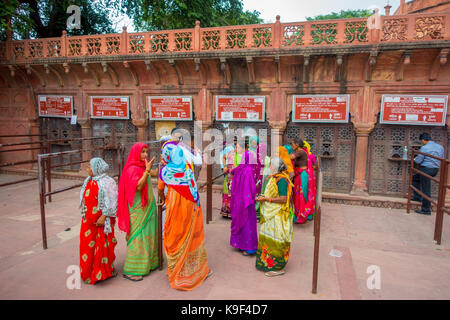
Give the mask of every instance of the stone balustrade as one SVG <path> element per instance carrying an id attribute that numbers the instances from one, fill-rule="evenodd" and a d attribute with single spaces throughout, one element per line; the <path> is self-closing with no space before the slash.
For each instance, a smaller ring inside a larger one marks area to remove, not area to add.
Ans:
<path id="1" fill-rule="evenodd" d="M 124 56 L 153 55 L 185 53 L 214 52 L 245 50 L 260 50 L 275 49 L 280 51 L 295 48 L 340 47 L 409 42 L 425 42 L 450 40 L 450 13 L 434 13 L 432 14 L 421 14 L 382 16 L 375 15 L 369 18 L 347 19 L 285 23 L 281 23 L 278 15 L 276 22 L 272 24 L 249 25 L 201 28 L 198 21 L 194 29 L 186 29 L 130 33 L 124 28 L 123 33 L 81 36 L 68 36 L 64 30 L 62 37 L 17 41 L 8 41 L 0 43 L 0 62 L 31 63 L 36 60 L 60 58 L 60 57 L 76 59 L 84 57 Z"/>

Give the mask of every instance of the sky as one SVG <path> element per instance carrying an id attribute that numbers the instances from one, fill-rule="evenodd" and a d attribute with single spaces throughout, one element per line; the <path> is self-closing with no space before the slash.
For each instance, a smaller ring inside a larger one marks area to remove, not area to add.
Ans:
<path id="1" fill-rule="evenodd" d="M 400 0 L 306 0 L 243 0 L 244 10 L 254 11 L 255 10 L 260 12 L 260 16 L 264 21 L 264 23 L 273 23 L 276 19 L 276 15 L 280 15 L 281 22 L 295 22 L 306 21 L 306 17 L 313 17 L 317 15 L 326 14 L 333 12 L 338 12 L 342 10 L 371 9 L 378 8 L 381 15 L 384 15 L 384 6 L 389 2 L 392 7 L 391 14 L 399 7 Z M 124 16 L 119 19 L 114 19 L 116 32 L 121 32 L 123 26 L 127 26 L 127 32 L 134 32 L 133 23 L 128 17 Z"/>
<path id="2" fill-rule="evenodd" d="M 264 21 L 266 23 L 274 23 L 276 15 L 280 15 L 281 22 L 290 22 L 305 21 L 307 17 L 313 17 L 317 15 L 326 14 L 333 12 L 338 12 L 342 10 L 371 9 L 378 8 L 381 15 L 384 15 L 384 7 L 388 1 L 386 0 L 309 0 L 276 0 L 243 0 L 245 10 L 255 10 L 261 12 L 260 16 Z M 393 7 L 391 9 L 391 15 L 398 7 L 401 0 L 389 0 L 389 4 Z"/>

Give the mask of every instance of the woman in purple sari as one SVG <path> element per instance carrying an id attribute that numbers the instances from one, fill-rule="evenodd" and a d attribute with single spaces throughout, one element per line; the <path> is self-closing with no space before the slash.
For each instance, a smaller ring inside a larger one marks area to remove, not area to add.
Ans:
<path id="1" fill-rule="evenodd" d="M 230 204 L 232 222 L 231 223 L 231 228 L 230 245 L 235 248 L 241 250 L 243 255 L 251 255 L 256 253 L 258 245 L 257 223 L 255 206 L 256 202 L 256 194 L 255 171 L 256 160 L 252 152 L 246 151 L 239 166 L 232 170 L 233 178 L 231 186 L 231 206 Z"/>

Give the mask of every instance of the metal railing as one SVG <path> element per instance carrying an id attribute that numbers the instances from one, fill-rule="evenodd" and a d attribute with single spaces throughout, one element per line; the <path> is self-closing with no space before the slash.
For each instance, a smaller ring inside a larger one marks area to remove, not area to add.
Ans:
<path id="1" fill-rule="evenodd" d="M 319 158 L 316 165 L 315 172 L 315 179 L 316 202 L 314 222 L 314 249 L 313 264 L 312 287 L 312 293 L 317 294 L 318 277 L 319 257 L 320 235 L 321 213 L 322 194 L 323 178 L 323 174 L 321 170 L 319 164 L 321 159 Z"/>
<path id="2" fill-rule="evenodd" d="M 67 143 L 77 141 L 82 143 L 85 141 L 89 141 L 102 140 L 103 149 L 102 150 L 102 157 L 103 159 L 105 154 L 104 152 L 106 148 L 106 137 L 86 137 L 84 138 L 69 138 L 55 139 L 46 141 L 46 154 L 57 154 L 51 152 L 51 145 L 57 143 Z M 46 161 L 46 167 L 45 171 L 47 176 L 48 192 L 51 192 L 51 169 L 64 167 L 88 162 L 91 160 L 82 160 L 80 161 L 70 162 L 65 164 L 51 165 L 51 161 Z M 81 149 L 71 150 L 75 152 L 66 153 L 62 152 L 57 152 L 59 158 L 68 154 L 70 158 L 74 155 L 78 155 L 81 151 L 88 151 L 83 149 L 81 145 Z M 52 202 L 51 193 L 48 197 L 48 201 Z"/>
<path id="3" fill-rule="evenodd" d="M 43 245 L 43 249 L 48 249 L 47 240 L 45 209 L 45 199 L 53 195 L 81 187 L 84 183 L 79 183 L 74 185 L 53 190 L 50 187 L 48 191 L 45 190 L 45 182 L 46 170 L 47 172 L 47 177 L 51 177 L 51 169 L 57 167 L 73 165 L 72 161 L 61 165 L 52 166 L 51 159 L 63 155 L 69 155 L 78 154 L 82 152 L 93 152 L 101 150 L 102 152 L 102 157 L 104 157 L 104 150 L 106 149 L 105 138 L 80 138 L 85 140 L 102 139 L 104 144 L 100 147 L 89 149 L 80 149 L 60 152 L 41 154 L 38 155 L 38 177 L 39 181 L 38 185 L 39 189 L 40 211 L 41 217 L 41 224 Z M 118 159 L 119 163 L 123 163 L 123 157 L 124 153 L 122 151 L 124 145 L 119 145 Z M 120 177 L 122 168 L 122 166 L 119 166 L 119 172 L 111 177 Z M 77 163 L 83 163 L 91 161 L 89 160 L 85 160 L 81 161 L 77 161 Z"/>
<path id="4" fill-rule="evenodd" d="M 33 137 L 37 137 L 42 139 L 46 135 L 36 134 L 31 134 L 29 135 L 0 135 L 0 138 L 8 138 L 8 140 L 11 138 L 25 138 L 29 137 L 31 141 L 27 142 L 23 142 L 7 143 L 0 144 L 0 153 L 17 152 L 21 152 L 30 151 L 34 152 L 38 149 L 42 154 L 44 151 L 45 140 L 33 141 Z M 32 156 L 33 159 L 18 161 L 1 163 L 0 168 L 20 165 L 27 164 L 33 164 L 38 162 L 37 157 L 35 158 Z M 31 177 L 33 178 L 28 178 L 0 184 L 0 187 L 2 187 L 20 183 L 25 182 L 36 180 L 39 177 Z M 7 149 L 5 150 L 2 148 L 9 147 L 25 146 L 28 145 L 30 146 L 26 148 L 19 148 Z M 37 143 L 40 147 L 32 147 L 32 145 L 36 145 Z"/>
<path id="5" fill-rule="evenodd" d="M 316 200 L 315 208 L 314 227 L 314 249 L 313 264 L 312 287 L 312 293 L 317 294 L 318 273 L 319 259 L 320 233 L 321 213 L 322 191 L 323 179 L 323 175 L 320 169 L 319 163 L 321 162 L 319 158 L 314 170 L 316 184 L 315 182 Z M 224 175 L 223 173 L 213 178 L 212 175 L 212 165 L 208 163 L 207 168 L 207 182 L 199 186 L 199 190 L 204 188 L 206 186 L 207 199 L 206 220 L 207 225 L 212 219 L 212 186 L 213 182 Z"/>
<path id="6" fill-rule="evenodd" d="M 446 192 L 450 187 L 447 183 L 449 165 L 450 161 L 446 159 L 440 158 L 433 155 L 421 152 L 413 149 L 411 156 L 411 161 L 408 192 L 407 211 L 409 215 L 411 207 L 411 201 L 412 191 L 416 192 L 421 196 L 436 206 L 436 215 L 435 224 L 434 239 L 439 246 L 441 244 L 443 224 L 443 216 L 444 212 L 450 215 L 450 210 L 445 205 Z M 439 179 L 431 176 L 414 167 L 415 162 L 414 161 L 415 156 L 420 154 L 440 161 L 440 172 Z M 413 174 L 415 173 L 419 174 L 438 184 L 438 196 L 436 200 L 425 194 L 413 185 Z"/>

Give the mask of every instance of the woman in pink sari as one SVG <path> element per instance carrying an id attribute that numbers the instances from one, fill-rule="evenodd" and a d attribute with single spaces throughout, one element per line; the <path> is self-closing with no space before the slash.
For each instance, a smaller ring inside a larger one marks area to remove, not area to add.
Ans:
<path id="1" fill-rule="evenodd" d="M 303 140 L 299 139 L 291 142 L 292 147 L 295 150 L 293 154 L 294 161 L 294 209 L 295 207 L 294 223 L 301 224 L 305 223 L 308 220 L 312 220 L 315 209 L 315 201 L 316 197 L 315 186 L 315 178 L 313 166 L 315 161 L 315 157 L 311 152 L 310 154 L 305 146 Z"/>

